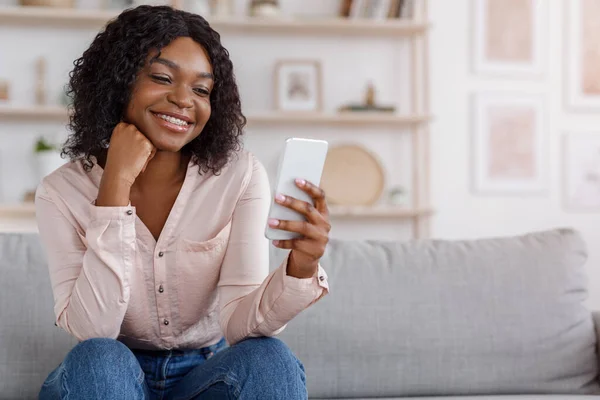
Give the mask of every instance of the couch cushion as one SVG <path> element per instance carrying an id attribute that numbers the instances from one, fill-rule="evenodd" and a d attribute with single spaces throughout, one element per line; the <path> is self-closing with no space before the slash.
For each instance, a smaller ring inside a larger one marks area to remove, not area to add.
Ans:
<path id="1" fill-rule="evenodd" d="M 54 325 L 53 297 L 45 258 L 38 235 L 0 234 L 0 280 L 2 287 L 0 296 L 0 399 L 36 399 L 42 383 L 50 372 L 59 364 L 76 341 L 63 331 Z"/>
<path id="2" fill-rule="evenodd" d="M 585 394 L 599 392 L 595 353 L 596 339 L 591 314 L 583 305 L 587 297 L 586 278 L 583 267 L 587 257 L 584 243 L 576 231 L 561 229 L 514 237 L 459 241 L 432 240 L 407 243 L 331 241 L 322 263 L 328 273 L 331 285 L 331 294 L 292 320 L 281 336 L 305 364 L 310 397 L 377 397 L 497 394 Z"/>

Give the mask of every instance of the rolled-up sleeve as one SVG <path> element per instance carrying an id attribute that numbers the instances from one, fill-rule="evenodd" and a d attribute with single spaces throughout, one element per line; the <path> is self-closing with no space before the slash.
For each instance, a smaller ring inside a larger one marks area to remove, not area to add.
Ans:
<path id="1" fill-rule="evenodd" d="M 100 207 L 90 204 L 91 221 L 84 232 L 74 226 L 61 211 L 57 203 L 61 200 L 52 196 L 42 183 L 37 189 L 35 202 L 37 222 L 41 239 L 47 256 L 50 277 L 55 303 L 56 324 L 81 341 L 91 338 L 101 337 L 114 339 L 118 337 L 130 297 L 129 279 L 135 258 L 135 207 Z"/>
<path id="2" fill-rule="evenodd" d="M 269 274 L 269 241 L 263 236 L 270 203 L 270 190 L 268 178 L 264 167 L 253 156 L 252 161 L 252 174 L 245 190 L 237 205 L 232 218 L 232 229 L 219 280 L 220 323 L 226 339 L 230 344 L 234 344 L 248 337 L 265 336 L 273 336 L 282 331 L 287 323 L 302 311 L 317 301 L 329 291 L 327 275 L 320 265 L 317 272 L 312 278 L 300 279 L 286 275 L 287 257 L 278 268 Z"/>

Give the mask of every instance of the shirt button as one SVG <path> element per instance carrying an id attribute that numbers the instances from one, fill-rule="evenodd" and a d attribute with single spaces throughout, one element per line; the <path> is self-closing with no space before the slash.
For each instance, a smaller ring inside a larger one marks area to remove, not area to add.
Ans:
<path id="1" fill-rule="evenodd" d="M 164 289 L 162 285 L 160 285 L 158 291 L 160 292 L 158 293 L 163 293 L 164 291 Z"/>
<path id="2" fill-rule="evenodd" d="M 131 210 L 129 210 L 125 213 L 128 215 L 132 215 L 133 213 L 133 211 Z"/>
<path id="3" fill-rule="evenodd" d="M 320 276 L 319 279 L 321 282 L 325 280 L 325 277 L 324 276 Z"/>
<path id="4" fill-rule="evenodd" d="M 165 324 L 163 325 L 169 325 L 169 322 L 166 318 L 163 323 Z"/>
<path id="5" fill-rule="evenodd" d="M 158 253 L 158 257 L 163 257 L 164 255 L 164 251 L 163 253 L 162 251 Z"/>

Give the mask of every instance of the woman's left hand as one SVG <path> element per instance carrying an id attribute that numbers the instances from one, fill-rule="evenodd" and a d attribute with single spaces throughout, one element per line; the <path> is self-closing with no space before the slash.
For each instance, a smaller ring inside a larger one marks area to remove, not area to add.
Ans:
<path id="1" fill-rule="evenodd" d="M 277 240 L 273 241 L 274 246 L 284 249 L 291 249 L 287 269 L 287 275 L 299 278 L 310 278 L 316 273 L 319 261 L 323 255 L 329 239 L 329 233 L 331 228 L 328 209 L 324 191 L 316 185 L 301 179 L 296 179 L 296 185 L 310 196 L 314 202 L 314 206 L 307 202 L 279 194 L 274 198 L 277 203 L 296 211 L 305 216 L 307 221 L 269 220 L 269 227 L 302 234 L 301 238 L 286 240 Z"/>

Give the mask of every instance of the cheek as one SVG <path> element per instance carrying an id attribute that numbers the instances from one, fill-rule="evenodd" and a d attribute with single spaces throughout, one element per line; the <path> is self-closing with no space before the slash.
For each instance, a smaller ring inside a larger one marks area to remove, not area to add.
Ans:
<path id="1" fill-rule="evenodd" d="M 211 112 L 211 105 L 209 100 L 206 100 L 201 103 L 199 107 L 200 113 L 205 124 L 206 122 L 210 118 Z"/>

